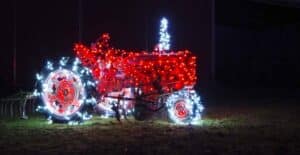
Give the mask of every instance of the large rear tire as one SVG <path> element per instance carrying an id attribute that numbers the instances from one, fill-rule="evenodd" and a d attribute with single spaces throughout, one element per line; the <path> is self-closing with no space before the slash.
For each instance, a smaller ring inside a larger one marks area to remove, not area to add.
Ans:
<path id="1" fill-rule="evenodd" d="M 85 97 L 85 89 L 79 75 L 69 70 L 65 69 L 59 69 L 49 73 L 43 85 L 42 97 L 44 102 L 45 106 L 49 112 L 50 115 L 55 119 L 62 121 L 67 121 L 71 119 L 82 108 Z"/>

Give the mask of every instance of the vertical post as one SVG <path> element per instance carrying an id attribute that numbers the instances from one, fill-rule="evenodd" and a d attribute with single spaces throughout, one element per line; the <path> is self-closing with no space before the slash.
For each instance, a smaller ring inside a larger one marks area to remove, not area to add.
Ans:
<path id="1" fill-rule="evenodd" d="M 2 109 L 3 107 L 2 111 L 2 115 L 5 116 L 6 116 L 6 101 L 3 101 L 2 105 L 3 103 Z"/>
<path id="2" fill-rule="evenodd" d="M 20 109 L 22 109 L 21 112 L 21 118 L 24 119 L 28 119 L 28 117 L 26 113 L 26 105 L 29 98 L 30 100 L 30 96 L 28 95 L 26 95 L 24 101 L 20 103 L 21 105 L 20 104 Z M 30 107 L 30 104 L 29 105 Z"/>
<path id="3" fill-rule="evenodd" d="M 14 110 L 13 107 L 15 100 L 11 99 L 10 102 L 9 108 L 10 112 L 10 117 L 13 117 L 14 114 L 13 111 Z"/>
<path id="4" fill-rule="evenodd" d="M 5 103 L 3 99 L 1 102 L 1 115 L 4 116 L 5 116 Z"/>
<path id="5" fill-rule="evenodd" d="M 0 99 L 0 103 L 1 107 L 0 112 L 0 116 L 3 116 L 4 110 L 4 105 L 3 100 Z"/>
<path id="6" fill-rule="evenodd" d="M 82 39 L 82 0 L 78 0 L 78 41 L 80 41 L 81 43 Z"/>
<path id="7" fill-rule="evenodd" d="M 146 19 L 145 24 L 146 22 L 145 27 L 146 31 L 145 34 L 145 41 L 146 47 L 146 51 L 149 51 L 148 46 L 148 12 L 146 15 Z"/>
<path id="8" fill-rule="evenodd" d="M 7 113 L 7 105 L 8 101 L 6 99 L 4 106 L 4 114 L 6 117 Z"/>
<path id="9" fill-rule="evenodd" d="M 211 43 L 211 79 L 214 85 L 215 81 L 215 70 L 216 72 L 215 64 L 216 66 L 215 61 L 215 0 L 211 0 L 212 5 L 211 8 L 211 40 L 212 38 Z"/>
<path id="10" fill-rule="evenodd" d="M 17 41 L 16 37 L 17 33 L 16 25 L 17 25 L 16 21 L 17 15 L 16 17 L 17 9 L 16 0 L 14 0 L 13 9 L 14 7 L 13 12 L 13 17 L 14 15 L 13 20 L 14 24 L 13 25 L 13 47 L 14 45 L 13 50 L 13 84 L 14 88 L 16 88 L 17 82 L 17 71 L 16 73 L 17 65 L 17 52 L 16 54 L 17 50 Z"/>
<path id="11" fill-rule="evenodd" d="M 20 102 L 20 105 L 18 107 L 18 112 L 21 118 L 22 118 L 23 111 L 22 110 L 23 106 Z"/>

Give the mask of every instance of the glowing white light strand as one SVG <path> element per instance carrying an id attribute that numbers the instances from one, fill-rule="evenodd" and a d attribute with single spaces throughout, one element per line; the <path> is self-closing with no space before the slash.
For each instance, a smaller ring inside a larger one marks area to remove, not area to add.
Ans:
<path id="1" fill-rule="evenodd" d="M 73 63 L 72 71 L 77 72 L 78 66 L 80 63 L 80 61 L 77 57 Z"/>
<path id="2" fill-rule="evenodd" d="M 107 118 L 111 117 L 115 115 L 115 111 L 111 109 L 114 107 L 112 106 L 119 106 L 119 109 L 118 109 L 121 116 L 121 118 L 126 118 L 124 117 L 131 114 L 134 112 L 134 108 L 131 101 L 124 99 L 118 99 L 118 98 L 121 94 L 125 95 L 121 97 L 128 98 L 134 98 L 134 95 L 132 91 L 132 88 L 124 88 L 120 91 L 117 91 L 111 92 L 107 95 L 111 97 L 106 97 L 102 98 L 105 100 L 98 102 L 98 103 L 96 107 L 103 115 L 100 117 Z M 139 91 L 141 94 L 141 90 L 136 88 L 135 91 Z M 117 104 L 119 101 L 119 105 Z"/>
<path id="3" fill-rule="evenodd" d="M 36 75 L 36 79 L 39 81 L 41 81 L 43 78 L 43 76 L 37 73 Z"/>
<path id="4" fill-rule="evenodd" d="M 49 61 L 47 61 L 46 69 L 47 67 L 47 69 L 52 71 L 53 69 L 54 71 L 53 64 L 53 63 Z"/>
<path id="5" fill-rule="evenodd" d="M 162 18 L 160 26 L 160 30 L 159 35 L 160 35 L 158 47 L 159 49 L 159 51 L 166 51 L 170 49 L 170 36 L 168 32 L 167 33 L 168 25 L 168 20 L 166 18 Z"/>
<path id="6" fill-rule="evenodd" d="M 92 104 L 93 105 L 97 103 L 96 99 L 94 97 L 90 97 L 92 98 L 89 98 L 85 100 L 87 104 Z"/>
<path id="7" fill-rule="evenodd" d="M 69 59 L 68 57 L 62 57 L 60 61 L 59 62 L 60 66 L 66 66 L 67 63 Z"/>
<path id="8" fill-rule="evenodd" d="M 36 78 L 39 83 L 41 83 L 42 88 L 39 92 L 36 88 L 32 94 L 34 96 L 40 96 L 44 98 L 46 96 L 42 95 L 46 92 L 51 93 L 53 90 L 51 85 L 47 84 L 47 79 L 49 82 L 49 77 L 51 77 L 55 76 L 56 72 L 58 72 L 67 78 L 76 78 L 79 85 L 80 89 L 83 94 L 79 95 L 82 97 L 78 100 L 79 105 L 88 104 L 96 104 L 96 99 L 92 97 L 91 98 L 87 98 L 86 99 L 84 86 L 88 85 L 89 86 L 95 86 L 95 82 L 89 81 L 88 79 L 86 83 L 85 83 L 80 79 L 82 78 L 90 75 L 91 71 L 91 70 L 85 67 L 81 67 L 79 66 L 81 63 L 77 57 L 75 60 L 72 66 L 72 71 L 64 69 L 66 66 L 68 62 L 69 58 L 65 57 L 62 57 L 59 62 L 59 68 L 55 70 L 54 71 L 53 63 L 49 61 L 48 60 L 45 68 L 52 72 L 50 72 L 45 80 L 43 75 L 37 73 Z M 49 124 L 52 124 L 54 119 L 52 116 L 56 113 L 54 109 L 59 107 L 51 107 L 44 101 L 45 104 L 42 106 L 38 106 L 36 110 L 45 112 L 49 114 L 48 121 Z M 73 120 L 69 117 L 71 114 L 70 108 L 68 108 L 65 113 L 66 114 L 61 117 L 65 120 L 68 121 L 70 125 L 75 125 L 79 124 L 77 120 Z M 80 119 L 78 120 L 87 120 L 92 118 L 92 115 L 90 115 L 86 112 L 82 114 L 78 111 L 77 110 L 77 115 Z"/>
<path id="9" fill-rule="evenodd" d="M 79 106 L 81 106 L 80 100 L 84 100 L 85 98 L 85 91 L 82 84 L 80 77 L 78 76 L 74 73 L 68 70 L 64 69 L 59 69 L 50 73 L 46 80 L 44 81 L 43 86 L 44 86 L 42 96 L 43 100 L 49 111 L 59 116 L 63 115 L 67 115 L 71 114 L 68 110 L 64 113 L 59 113 L 56 108 L 50 105 L 56 105 L 48 102 L 50 101 L 47 94 L 53 94 L 53 86 L 60 83 L 60 81 L 56 79 L 63 77 L 67 79 L 65 80 L 72 81 L 76 78 L 76 82 L 73 83 L 74 89 L 76 90 L 75 94 L 79 101 Z M 65 118 L 66 120 L 70 120 L 66 117 Z M 79 109 L 79 108 L 80 107 L 76 108 Z"/>

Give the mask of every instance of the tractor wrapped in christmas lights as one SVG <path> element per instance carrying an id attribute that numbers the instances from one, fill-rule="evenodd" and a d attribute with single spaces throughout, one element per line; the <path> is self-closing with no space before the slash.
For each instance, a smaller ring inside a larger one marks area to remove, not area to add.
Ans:
<path id="1" fill-rule="evenodd" d="M 37 74 L 37 78 L 42 84 L 40 92 L 34 93 L 41 95 L 43 100 L 44 106 L 38 107 L 49 114 L 49 120 L 56 120 L 72 122 L 76 122 L 90 118 L 89 114 L 85 113 L 87 105 L 92 105 L 94 110 L 101 115 L 107 117 L 119 114 L 126 116 L 132 114 L 139 120 L 143 120 L 147 111 L 155 112 L 164 109 L 168 111 L 169 118 L 176 123 L 183 124 L 188 124 L 193 123 L 200 119 L 203 108 L 199 97 L 193 88 L 197 80 L 196 73 L 196 58 L 189 50 L 179 51 L 175 52 L 161 48 L 163 44 L 159 45 L 154 51 L 150 52 L 145 51 L 137 52 L 123 50 L 114 48 L 109 45 L 110 36 L 104 33 L 98 40 L 89 47 L 81 43 L 75 44 L 74 49 L 76 54 L 76 58 L 70 68 L 68 58 L 63 58 L 56 67 L 51 62 L 47 62 L 47 70 L 51 72 L 43 74 L 47 74 L 45 79 L 41 74 Z"/>
<path id="2" fill-rule="evenodd" d="M 122 50 L 110 47 L 109 42 L 110 38 L 108 34 L 103 34 L 90 48 L 80 43 L 74 45 L 74 50 L 77 57 L 71 68 L 67 66 L 68 59 L 64 58 L 60 60 L 58 69 L 54 69 L 53 64 L 48 62 L 46 68 L 51 71 L 44 80 L 40 74 L 36 75 L 38 79 L 43 80 L 41 95 L 46 106 L 38 108 L 48 111 L 52 119 L 65 121 L 85 119 L 90 117 L 81 112 L 86 103 L 92 103 L 97 112 L 107 117 L 115 114 L 113 108 L 116 104 L 123 115 L 133 114 L 138 119 L 143 119 L 145 110 L 154 111 L 160 110 L 166 107 L 170 118 L 176 123 L 185 124 L 193 122 L 200 119 L 203 108 L 200 102 L 200 98 L 193 89 L 196 82 L 196 58 L 191 52 L 187 50 L 175 52 L 168 52 L 156 50 L 152 52 L 135 52 Z M 95 87 L 95 90 L 86 90 L 87 86 Z M 92 79 L 83 78 L 90 74 Z M 82 69 L 78 69 L 80 65 Z"/>

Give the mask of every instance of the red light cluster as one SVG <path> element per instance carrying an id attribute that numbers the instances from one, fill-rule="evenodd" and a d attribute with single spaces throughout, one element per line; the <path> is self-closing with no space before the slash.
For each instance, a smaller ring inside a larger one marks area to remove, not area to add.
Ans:
<path id="1" fill-rule="evenodd" d="M 161 54 L 157 51 L 147 52 L 144 51 L 138 52 L 127 51 L 113 48 L 109 46 L 109 40 L 110 38 L 108 34 L 103 34 L 90 48 L 80 43 L 75 44 L 74 51 L 85 67 L 91 68 L 94 79 L 99 82 L 97 87 L 99 93 L 104 94 L 108 93 L 112 91 L 117 91 L 123 88 L 133 87 L 134 88 L 141 88 L 144 93 L 160 93 L 169 92 L 173 90 L 178 90 L 186 86 L 193 86 L 196 82 L 196 58 L 189 50 Z"/>

